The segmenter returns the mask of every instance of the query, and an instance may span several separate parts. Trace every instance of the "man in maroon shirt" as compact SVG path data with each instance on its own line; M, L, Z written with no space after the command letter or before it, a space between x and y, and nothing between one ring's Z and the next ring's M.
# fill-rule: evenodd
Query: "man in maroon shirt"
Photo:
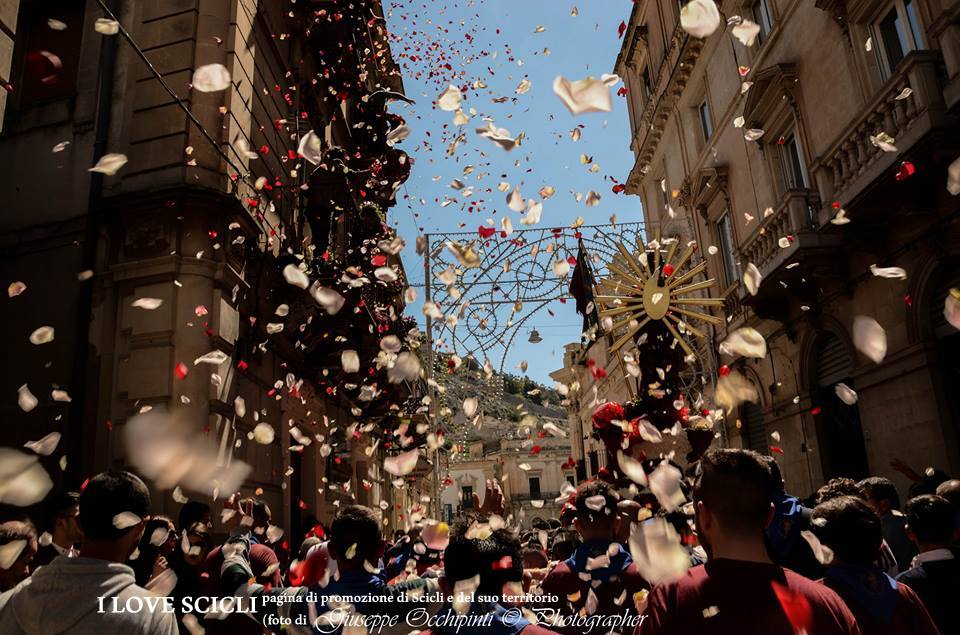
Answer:
M698 480L694 489L694 505L698 538L710 558L707 564L691 568L679 580L658 585L649 596L647 617L637 629L638 635L687 634L727 634L762 633L766 635L845 635L861 633L851 612L834 591L770 562L764 542L764 530L774 514L771 502L773 486L770 470L758 453L739 449L714 449L705 453L700 463Z
M619 495L608 483L597 480L582 484L574 496L575 517L574 524L583 542L569 558L557 564L544 579L541 587L543 594L557 596L561 615L610 616L637 615L634 595L649 586L637 570L631 556L616 539L622 520L618 513ZM555 629L565 633L581 633L585 630L581 623L565 621Z
M916 593L907 586L899 583L884 572L875 562L883 538L881 517L864 501L852 496L842 496L820 504L813 510L812 525L820 541L834 553L822 583L837 592L854 615L864 635L937 635L939 631Z

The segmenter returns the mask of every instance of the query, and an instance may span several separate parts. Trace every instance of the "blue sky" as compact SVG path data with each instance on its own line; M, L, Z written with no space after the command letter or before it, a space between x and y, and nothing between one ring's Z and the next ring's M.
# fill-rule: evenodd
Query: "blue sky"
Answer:
M540 227L567 227L580 215L587 224L605 224L614 213L620 223L642 220L639 197L613 194L611 177L622 183L633 165L626 101L613 90L613 112L571 115L551 90L557 74L573 80L612 72L621 41L617 26L628 18L633 3L628 0L502 0L434 2L429 0L384 0L388 25L395 38L391 50L402 68L407 95L417 101L414 106L394 105L392 110L405 117L412 133L400 146L414 158L413 173L398 195L398 204L391 212L391 221L409 243L402 256L410 282L420 285L424 282L423 262L413 249L417 234L459 231L474 232L492 218L499 230L501 217L508 213L519 230L518 215L508 210L504 194L496 189L501 180L519 186L524 197L536 197L541 186L552 185L557 193L545 203ZM529 328L519 335L508 353L506 368L519 373L514 367L525 359L530 378L550 384L548 373L562 366L563 345L579 339L581 322L571 303L551 303L552 316L543 310L525 323L537 329L544 340L537 345L527 342ZM453 114L436 108L435 101L448 84L471 87L478 79L487 86L466 92L462 109L475 108L479 113L466 125L456 129L452 124ZM497 126L525 136L522 145L508 153L473 131L485 124L483 117L491 117ZM591 208L575 200L574 192L587 193L590 189L601 193L600 205ZM423 326L423 287L417 286L418 300L406 310ZM475 189L472 198L464 199L449 185L454 178ZM467 135L452 157L447 157L447 146L458 132ZM581 161L581 154L587 154L600 169L592 174ZM524 78L531 82L528 93L517 94L515 90ZM581 140L574 142L569 132L581 124ZM445 197L455 198L458 202L441 208ZM464 176L464 167L474 165L474 172ZM496 97L507 97L506 103L492 103ZM576 5L579 16L570 15ZM469 210L470 201L479 209Z

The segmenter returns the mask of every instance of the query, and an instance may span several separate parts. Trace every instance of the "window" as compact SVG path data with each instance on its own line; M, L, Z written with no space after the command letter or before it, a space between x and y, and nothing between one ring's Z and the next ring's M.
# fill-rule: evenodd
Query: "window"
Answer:
M643 93L645 99L649 99L653 93L652 82L650 75L650 68L645 66L641 74L643 87Z
M538 477L528 477L529 490L531 499L538 499L541 497L540 478Z
M772 29L773 23L772 14L767 0L756 0L752 6L753 18L760 28L760 30L756 38L756 45L760 47Z
M902 60L909 52L923 47L923 39L913 0L897 0L889 11L880 18L873 26L871 30L872 40L885 76L892 74Z
M805 169L800 148L794 134L784 135L780 148L779 157L782 183L784 189L801 189L807 187Z
M461 504L464 509L473 509L473 486L462 486L461 491Z
M724 280L727 286L731 285L739 279L739 273L737 268L733 242L732 231L728 214L724 214L718 221L716 226L723 265Z
M702 102L698 107L698 113L704 141L708 141L712 135L713 129L711 114L708 102L706 96Z
M73 0L50 0L46 1L25 1L21 3L17 24L16 43L16 60L11 72L16 89L12 97L11 108L18 109L49 101L71 97L76 93L76 85L83 31L79 26L83 24L84 3ZM47 21L53 18L69 24L67 29L58 31L50 28ZM40 51L56 56L62 66L57 68L56 63Z

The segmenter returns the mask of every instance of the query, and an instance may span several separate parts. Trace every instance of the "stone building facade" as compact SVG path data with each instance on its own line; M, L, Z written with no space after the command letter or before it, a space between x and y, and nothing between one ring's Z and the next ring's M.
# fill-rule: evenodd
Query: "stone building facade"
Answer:
M93 25L107 17L96 2L23 2L20 9L0 152L9 187L0 221L1 279L26 282L27 291L0 304L7 337L0 347L2 393L9 396L27 381L41 403L25 413L8 397L1 407L7 427L4 444L17 447L54 429L64 434L60 448L44 465L65 486L74 487L95 471L126 464L120 433L126 420L146 406L176 411L191 427L219 443L222 461L241 459L253 467L243 491L261 493L273 509L275 522L298 533L310 513L329 522L338 501L391 502L393 487L379 466L391 443L364 425L399 414L386 405L402 403L417 386L390 384L372 362L383 334L403 334L403 272L397 256L376 247L392 237L385 215L410 167L406 154L386 142L386 133L403 121L385 111L387 99L402 98L402 81L392 61L380 2L361 0L339 8L330 3L276 3L241 0L107 0L125 33L101 35ZM343 291L344 312L329 316L307 292L287 284L281 271L290 264L302 267L312 281ZM232 83L224 92L190 90L194 69L207 64L224 64ZM338 288L346 269L372 274L371 258L396 270L398 282ZM40 49L55 52L64 63L50 82L37 75L30 55ZM87 171L106 153L125 154L129 161L112 177ZM345 375L339 360L346 342L360 354L363 372ZM312 129L319 158L311 163L298 156L298 144ZM55 341L38 348L27 336L41 324L55 327ZM276 428L273 443L252 443L249 433L258 421ZM175 514L177 508L168 491L155 495L156 512ZM223 364L193 364L193 360L213 350L226 354ZM132 300L147 297L163 301L154 311L131 307ZM49 399L52 388L68 391L70 403ZM290 434L294 426L313 442L305 444ZM67 25L64 30L50 30L51 17ZM354 446L376 448L356 457ZM4 25L12 3L4 2Z
M770 350L764 360L718 358L751 380L760 402L742 404L719 432L728 444L775 452L791 491L807 496L831 476L879 474L893 478L905 496L908 481L889 464L899 458L919 473L929 467L960 474L960 404L956 396L960 378L960 334L943 319L947 289L960 286L960 201L946 190L947 166L960 155L960 4L935 0L726 0L718 3L723 19L717 32L702 40L689 35L679 26L680 2L641 0L635 3L615 69L626 81L632 134L630 144L637 160L627 180L627 193L641 196L646 221L669 226L673 219L690 220L703 253L711 276L721 282L711 294L724 299L723 324L708 335L713 352L731 330L751 325L765 337ZM886 332L887 352L881 364L871 361L853 346L853 320L860 315L875 319ZM759 34L750 48L736 39L723 21L737 15L759 24ZM764 276L756 297L745 291L743 273L751 263ZM905 268L906 280L873 276L870 266ZM838 382L855 389L859 401L848 406L835 393ZM883 132L894 140L886 150L871 141Z

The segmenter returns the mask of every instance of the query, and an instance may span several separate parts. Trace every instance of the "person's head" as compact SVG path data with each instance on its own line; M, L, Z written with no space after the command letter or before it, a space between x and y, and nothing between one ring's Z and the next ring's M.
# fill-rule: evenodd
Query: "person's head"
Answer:
M937 495L942 497L949 501L955 508L960 513L960 479L950 479L937 486L936 493Z
M169 556L176 548L177 536L175 525L169 517L161 515L151 516L144 526L144 531L138 546L141 556L148 556L148 560L158 555Z
M375 567L385 547L381 532L380 520L370 508L359 505L351 505L341 509L331 525L329 550L341 571L364 569L364 561Z
M544 550L540 547L533 545L527 545L523 547L521 555L524 569L540 569L548 566L548 559Z
M29 522L15 521L9 521L0 524L0 592L7 591L15 586L30 575L29 566L38 550L36 529Z
M866 501L874 510L878 515L882 517L894 510L899 510L900 506L900 499L896 488L892 481L883 477L871 477L861 480L857 485L862 491Z
M449 585L450 592L456 589L456 583L469 580L479 575L480 583L475 593L485 595L498 596L502 594L504 586L509 583L522 584L523 574L522 559L520 543L515 534L505 528L494 531L484 530L477 532L470 532L474 520L470 518L461 518L451 528L450 541L444 553L444 562L445 584Z
M612 541L616 539L619 530L620 522L617 511L620 498L615 489L609 484L600 480L592 480L583 484L577 489L574 499L575 514L574 525L577 531L584 541L597 540L603 540Z
M850 496L865 499L863 491L857 483L849 478L841 477L831 479L817 490L815 497L815 506L840 496Z
M771 520L773 512L772 497L774 488L769 467L759 454L750 450L724 448L707 450L700 461L699 474L693 495L696 523L700 541L711 557L723 556L719 551L734 543L763 547L764 530Z
M77 520L79 512L79 493L70 491L63 491L52 496L47 508L48 512L46 525L43 529L50 533L54 543L63 548L67 549L80 542L83 537Z
M212 549L213 543L207 524L201 520L195 522L187 528L183 529L180 540L180 548L183 554L183 560L192 567L200 567L205 563L207 556Z
M248 510L253 522L251 528L255 534L262 535L270 524L272 517L271 511L269 507L263 499L255 497L247 497L240 500L241 509Z
M578 534L572 530L561 529L556 535L551 546L550 559L560 561L565 560L569 558L581 543Z
M762 458L770 470L772 482L776 491L784 491L785 485L779 465L773 456L762 455Z
M191 500L185 503L181 508L178 517L177 526L183 529L191 528L195 523L200 522L204 524L208 529L212 527L212 519L210 506L204 502Z
M78 521L84 536L82 553L120 562L124 562L134 551L143 532L150 506L149 490L140 478L126 471L111 470L98 474L89 480L80 495Z
M880 519L875 510L860 498L849 496L839 496L817 506L812 513L812 524L815 532L821 543L833 551L835 561L847 564L868 565L876 560L883 539Z
M910 499L904 508L907 535L917 546L921 552L927 551L938 548L947 548L956 536L956 513L955 509L948 500L940 496L927 494Z

